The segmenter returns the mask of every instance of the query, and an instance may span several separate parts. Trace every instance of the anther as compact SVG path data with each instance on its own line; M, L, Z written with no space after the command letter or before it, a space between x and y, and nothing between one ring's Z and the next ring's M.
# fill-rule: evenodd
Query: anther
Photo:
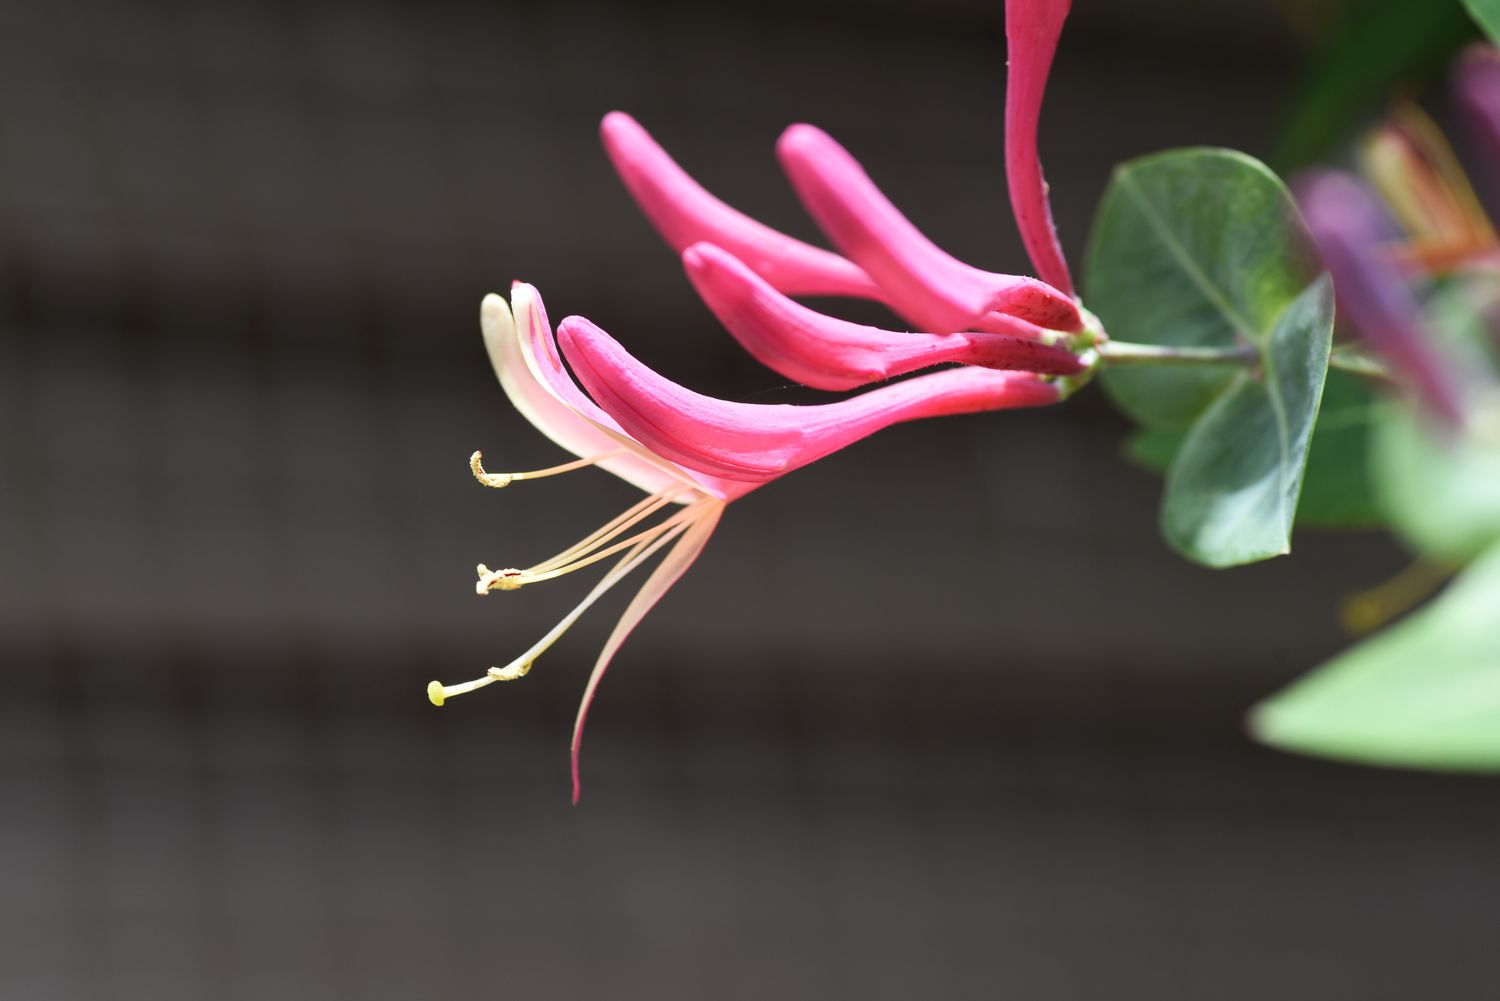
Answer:
M485 564L479 564L476 568L479 578L476 584L476 593L482 596L493 590L515 590L520 588L524 582L525 571L514 568L509 568L498 570L490 570Z
M482 462L482 452L476 450L470 457L470 470L478 482L485 486L498 489L506 487L516 480L543 478L593 466L602 461L625 454L628 450L621 448L594 456L586 457L545 469L512 473L491 473L486 471Z
M529 674L532 664L531 660L521 660L502 667L490 667L487 673L489 677L499 681L507 681L516 680Z
M482 451L475 451L470 458L470 469L477 481L484 486L499 489L507 486L515 479L514 475L506 473L495 474L487 472L482 463Z

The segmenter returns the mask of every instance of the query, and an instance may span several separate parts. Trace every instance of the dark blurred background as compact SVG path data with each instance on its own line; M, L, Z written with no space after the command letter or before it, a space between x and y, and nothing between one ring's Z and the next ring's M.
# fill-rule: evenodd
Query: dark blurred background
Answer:
M584 312L670 376L716 394L763 403L806 398L751 362L713 322L611 174L594 134L602 112L630 109L710 188L745 210L811 238L775 166L771 145L784 124L808 119L842 139L914 219L957 255L994 269L1026 271L1002 186L1000 126L1004 64L1001 0L821 0L682 3L4 1L0 6L0 651L0 998L17 999L582 998L1471 999L1495 997L1500 808L1494 782L1363 770L1280 756L1246 740L1243 709L1342 647L1337 600L1398 570L1405 558L1379 535L1300 535L1293 558L1216 574L1169 555L1155 533L1156 480L1119 459L1125 427L1094 391L1053 412L974 416L896 428L735 504L699 565L628 643L600 694L585 749L583 805L568 806L567 743L575 700L624 596L591 613L525 680L431 708L425 682L466 680L520 652L588 587L578 580L479 600L472 565L522 565L568 544L632 500L630 489L597 472L486 492L464 467L476 447L499 469L560 462L557 451L512 412L487 367L476 322L479 297L519 276L539 285L556 316ZM1080 0L1058 60L1041 137L1063 236L1076 261L1112 162L1173 144L1224 144L1266 153L1287 111L1303 61L1294 24L1258 0Z

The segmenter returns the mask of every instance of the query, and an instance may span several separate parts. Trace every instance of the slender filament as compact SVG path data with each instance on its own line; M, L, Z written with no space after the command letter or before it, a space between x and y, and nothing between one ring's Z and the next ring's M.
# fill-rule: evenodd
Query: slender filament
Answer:
M538 479L593 466L600 462L626 453L626 449L621 448L597 455L578 459L570 462L539 470L509 473L488 473L482 463L482 452L476 450L470 457L470 468L477 481L485 486L498 489L503 488L516 480Z
M522 654L504 666L491 667L485 675L467 682L445 686L435 680L428 685L427 692L430 701L436 706L442 706L448 697L466 693L499 681L515 680L526 675L537 658L554 644L578 619L587 609L621 580L687 529L694 519L684 519L649 538L635 542L620 560L571 611L546 634ZM697 518L706 509L695 505ZM680 513L686 515L692 508Z

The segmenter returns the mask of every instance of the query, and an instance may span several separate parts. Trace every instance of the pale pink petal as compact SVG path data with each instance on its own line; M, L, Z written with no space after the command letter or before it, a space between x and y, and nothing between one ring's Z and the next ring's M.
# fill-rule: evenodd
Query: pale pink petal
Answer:
M823 295L879 298L873 282L858 266L836 254L788 236L737 211L713 196L688 175L632 117L618 110L605 116L601 124L601 138L616 170L646 216L674 250L679 252L695 242L708 241L725 247L783 292L792 295Z
M600 461L599 466L652 494L676 484L692 485L716 496L721 494L721 486L709 478L694 475L653 454L625 433L618 424L583 394L561 364L541 299L532 286L517 282L512 287L513 312L498 295L487 295L481 304L481 324L486 346L499 380L516 409L554 443L580 457L591 457L625 449L628 453Z
M871 276L892 308L923 329L944 333L974 328L990 311L1008 313L1046 327L1070 331L1080 329L1083 321L1071 297L1035 279L983 271L959 261L936 246L894 207L849 153L818 128L808 125L795 125L784 131L777 148L781 162L805 207L833 243Z
M1070 0L1006 0L1008 59L1005 113L1005 154L1007 179L1012 208L1024 244L1040 278L1072 297L1074 286L1054 227L1047 185L1044 178L1038 152L1038 128L1045 87L1064 22L1070 7Z
M972 367L949 369L880 387L850 399L816 406L742 404L718 400L689 391L645 367L593 323L576 315L563 321L557 333L578 378L599 403L634 438L661 455L689 469L733 480L764 482L830 454L888 425L913 419L959 413L1040 405L1059 400L1057 387L1031 374Z
M698 557L715 528L723 512L722 504L707 509L699 519L690 524L677 543L652 573L625 610L602 650L590 675L576 717L571 747L571 766L574 805L578 802L581 794L579 763L582 736L587 717L600 683L614 656L633 630Z
M845 321L816 312L780 294L730 253L712 244L700 243L683 252L683 264L693 285L716 316L752 355L775 371L808 386L837 392L946 362L960 362L994 368L1017 369L1054 374L1075 374L1083 369L1079 358L1065 348L1040 343L1051 332L1009 317L1031 336L984 333L927 334L895 332Z

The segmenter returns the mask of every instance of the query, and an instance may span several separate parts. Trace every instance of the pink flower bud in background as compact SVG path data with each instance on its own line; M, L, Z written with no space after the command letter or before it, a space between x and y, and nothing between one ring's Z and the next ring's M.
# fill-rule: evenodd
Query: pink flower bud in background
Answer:
M1400 269L1392 262L1383 247L1390 238L1390 224L1374 194L1354 176L1333 170L1306 175L1296 186L1298 200L1327 267L1334 278L1341 318L1388 364L1399 381L1431 415L1452 426L1461 426L1465 416L1461 381L1424 324L1420 304Z

